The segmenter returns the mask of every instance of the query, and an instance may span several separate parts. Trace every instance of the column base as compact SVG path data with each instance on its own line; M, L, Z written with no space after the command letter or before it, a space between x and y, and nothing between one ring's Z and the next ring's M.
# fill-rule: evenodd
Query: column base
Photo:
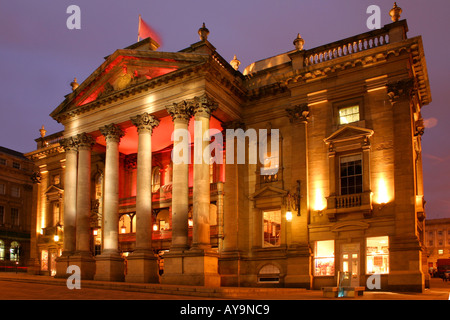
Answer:
M106 281L123 282L125 278L124 269L124 259L117 253L103 253L100 255L95 257L95 263L96 271L94 276L94 280L99 281Z
M79 267L81 272L80 277L81 280L93 280L94 278L95 273L96 269L96 262L94 258L90 252L77 252L72 256L70 258L70 265L75 265Z
M125 282L140 283L159 283L159 273L158 258L150 251L136 251L127 257L127 274L125 277Z
M69 274L67 272L67 268L69 267L70 263L70 255L68 254L64 254L57 258L56 259L56 271L55 278L64 278L64 279L68 278Z
M402 272L393 272L391 271L388 276L387 290L395 292L414 292L423 293L425 289L425 282L424 275L420 272L412 272L408 271Z
M201 250L195 251L186 251L182 253L169 253L164 255L164 273L161 279L161 283L166 284L186 285L212 287L220 287L220 276L218 272L218 254L214 252L210 252Z

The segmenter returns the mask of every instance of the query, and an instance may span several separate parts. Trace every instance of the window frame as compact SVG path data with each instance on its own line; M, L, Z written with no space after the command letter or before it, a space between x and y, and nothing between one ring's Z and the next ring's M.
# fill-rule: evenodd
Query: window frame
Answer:
M345 100L341 100L333 103L333 122L335 129L348 125L359 126L360 123L365 120L365 115L364 108L365 110L364 101L364 97L359 97ZM359 108L359 121L353 122L346 124L341 124L340 121L340 116L339 111L346 108L352 107L354 106L358 106Z
M338 156L338 175L337 175L339 190L339 195L344 196L346 195L361 194L364 192L364 172L363 153L359 152L357 153L342 154ZM344 194L342 192L342 175L341 177L342 169L342 159L346 157L351 157L354 156L359 156L359 161L361 161L361 166L360 164L361 171L359 175L354 174L352 177L361 176L361 183L360 188L361 188L360 192L348 193L348 192ZM355 190L357 185L355 180L354 186ZM347 185L347 189L348 191L348 187ZM347 178L349 177L348 175Z
M315 277L331 277L336 275L336 242L333 238L328 240L323 240L315 241L314 244L314 248L313 267L313 273ZM317 271L317 261L319 260L323 260L325 259L332 259L333 261L333 271L329 274L318 274ZM321 242L332 242L333 244L333 256L319 256L318 253L318 244Z

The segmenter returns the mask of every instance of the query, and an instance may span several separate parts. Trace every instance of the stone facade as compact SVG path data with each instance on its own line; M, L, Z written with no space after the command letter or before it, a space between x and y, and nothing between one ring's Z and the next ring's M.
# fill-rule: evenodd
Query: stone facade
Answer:
M364 286L369 275L379 272L384 290L423 291L426 277L423 235L425 218L421 155L421 138L424 129L421 108L432 101L421 37L407 38L407 22L400 20L379 29L305 51L300 35L294 40L294 50L253 63L240 73L237 57L228 64L208 40L204 25L201 30L201 40L178 52L153 52L152 39L147 39L111 54L95 72L73 90L50 115L64 126L63 141L28 154L40 168L45 164L64 175L63 243L57 241L60 250L55 269L56 277L65 277L68 264L81 265L83 279L213 286L272 286L316 288L335 285L339 272L348 272L355 286ZM256 132L259 139L265 139L267 149L259 161L251 162L255 145L248 139L228 139L228 130L245 133ZM227 158L224 163L197 162L198 148L214 158ZM45 212L42 195L45 187L41 186L36 221L42 223ZM215 141L225 140L224 149L215 148L205 138L208 128ZM244 146L246 161L239 162L239 146ZM37 235L37 253L43 245L42 237ZM171 151L181 159L192 161L171 161ZM189 134L171 137L174 131ZM235 150L229 159L228 150Z

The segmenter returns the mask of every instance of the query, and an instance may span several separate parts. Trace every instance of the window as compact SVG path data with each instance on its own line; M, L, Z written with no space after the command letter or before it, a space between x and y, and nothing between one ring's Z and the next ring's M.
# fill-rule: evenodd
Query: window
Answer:
M53 179L53 184L55 185L59 185L61 181L60 180L60 176L61 175L57 174L55 176L54 174L52 181Z
M366 265L367 273L370 274L376 273L377 274L384 274L389 273L389 243L388 236L383 236L381 237L375 237L367 238L366 243L366 257L367 261Z
M5 184L0 184L0 195L4 195L6 192L6 188Z
M4 243L1 239L0 242L0 260L4 260L5 258L5 248Z
M324 241L319 241L315 242L314 261L314 272L315 276L333 276L335 271L335 259L334 240L328 240Z
M0 165L6 165L6 159L2 158L0 158Z
M11 186L11 196L14 197L18 197L16 198L20 197L20 187L18 186Z
M157 166L153 168L152 175L152 192L154 193L158 191L159 191L161 184L161 175L160 168L161 167Z
M10 260L13 261L19 261L19 255L20 247L18 242L14 241L12 243L11 241L10 254Z
M42 250L41 253L41 270L44 271L48 271L48 251L46 250Z
M276 266L272 264L268 264L261 268L258 275L258 282L263 283L279 283L280 281L280 269Z
M264 221L263 226L264 242L263 247L269 247L280 246L280 241L281 219L281 210L276 210L272 211L263 211L263 219Z
M339 125L343 125L351 123L358 122L360 119L359 105L353 105L355 106L344 107L339 109Z
M13 162L12 165L12 167L16 169L20 169L21 166L19 162Z
M0 225L3 225L4 223L4 214L5 210L4 206L0 206Z
M18 226L19 224L19 209L17 208L11 208L11 224L14 226Z
M362 185L362 161L361 154L357 154L359 155L346 156L340 157L340 189L341 195L346 195L353 194L362 193L363 190Z
M60 222L60 203L58 202L54 202L52 203L53 219L53 224L55 225Z

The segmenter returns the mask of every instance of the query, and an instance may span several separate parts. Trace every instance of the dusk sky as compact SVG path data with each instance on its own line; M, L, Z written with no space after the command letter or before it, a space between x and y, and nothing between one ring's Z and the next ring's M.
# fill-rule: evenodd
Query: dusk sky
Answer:
M236 54L241 63L240 71L253 62L295 49L292 43L299 32L305 40L305 50L369 31L366 22L370 15L365 12L370 5L378 5L381 9L381 25L392 23L388 13L394 2L390 0L227 0L169 0L163 1L141 0L125 1L89 0L70 0L10 1L0 0L0 146L25 153L35 150L40 127L44 124L48 135L63 130L62 126L49 116L71 91L70 84L75 76L80 84L104 61L104 57L137 41L139 15L158 32L163 41L159 51L177 52L200 40L197 31L204 21L210 32L209 41L215 46L220 55L228 61ZM401 0L396 3L404 10L400 19L406 19L409 27L408 37L422 35L433 102L422 110L427 126L423 140L425 192L427 218L450 218L450 124L450 111L447 100L450 81L450 39L449 32L450 0ZM81 8L81 30L69 30L65 24L70 15L66 11L71 4Z

